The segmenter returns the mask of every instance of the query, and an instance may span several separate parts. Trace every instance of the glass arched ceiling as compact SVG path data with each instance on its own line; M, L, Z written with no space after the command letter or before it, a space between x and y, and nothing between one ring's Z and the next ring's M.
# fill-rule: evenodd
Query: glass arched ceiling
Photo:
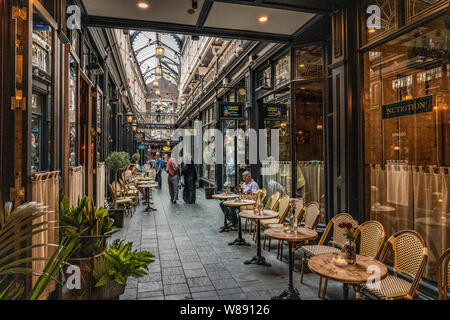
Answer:
M179 72L179 57L184 41L184 35L146 31L133 31L131 34L131 43L144 80L146 84L162 77L174 84L177 84ZM163 47L165 52L164 56L158 57L156 54L156 48L159 46ZM155 74L155 68L159 66L162 70L162 75Z

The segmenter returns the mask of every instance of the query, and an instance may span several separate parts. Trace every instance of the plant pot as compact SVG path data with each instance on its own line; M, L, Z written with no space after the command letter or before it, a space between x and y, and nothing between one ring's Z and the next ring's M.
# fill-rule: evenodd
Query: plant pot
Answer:
M114 220L114 224L113 225L118 227L121 228L122 228L124 224L124 220L125 210L123 209L109 209L108 212L109 216Z
M93 257L79 258L72 258L67 261L68 264L64 265L63 270L65 277L68 278L74 275L73 271L68 273L67 270L71 264L80 268L81 277L80 282L80 289L68 289L72 294L81 299L88 299L94 291L94 280L91 281L91 270L93 266L93 261L97 258L102 256L106 252L107 248L106 247L103 251Z
M97 299L100 300L118 300L120 296L124 293L125 289L125 285L120 284L113 280L111 280L103 286L99 287L96 288Z
M345 258L348 264L352 264L352 265L356 263L356 247L353 243L351 244L350 244L347 242L344 247L344 250Z

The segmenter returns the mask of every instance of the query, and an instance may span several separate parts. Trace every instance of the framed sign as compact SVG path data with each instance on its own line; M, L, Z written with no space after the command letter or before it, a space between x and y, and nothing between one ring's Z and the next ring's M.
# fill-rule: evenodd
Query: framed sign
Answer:
M146 146L141 144L142 145L138 145L138 149L141 150L145 150L146 148Z
M219 116L221 120L243 120L244 118L244 103L237 103L219 102Z
M400 117L410 115L424 113L433 111L433 100L431 95L422 97L398 102L393 104L385 105L382 108L382 119L388 119Z
M286 105L280 104L264 104L263 108L264 120L286 120Z

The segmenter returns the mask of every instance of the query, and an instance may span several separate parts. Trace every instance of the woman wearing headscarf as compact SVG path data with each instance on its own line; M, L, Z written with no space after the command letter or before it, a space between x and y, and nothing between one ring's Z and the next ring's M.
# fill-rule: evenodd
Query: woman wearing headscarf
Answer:
M194 204L196 199L196 187L197 175L197 171L192 158L191 157L187 157L186 161L188 164L183 166L182 169L182 173L184 177L184 182L183 199L185 203L190 204Z
M166 170L168 174L168 186L171 199L171 202L175 204L178 199L178 187L180 179L180 171L174 159L171 157L168 162L167 165Z

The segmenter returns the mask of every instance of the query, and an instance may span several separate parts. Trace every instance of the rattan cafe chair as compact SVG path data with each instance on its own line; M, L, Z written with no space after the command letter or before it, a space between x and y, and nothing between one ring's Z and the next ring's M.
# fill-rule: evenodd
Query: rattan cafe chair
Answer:
M127 214L132 216L133 199L126 197L117 197L117 195L114 189L113 188L112 184L109 184L108 187L113 201L113 205L115 209L122 207L126 209Z
M280 192L277 192L273 193L267 202L264 208L264 210L267 210L276 211L279 205L280 196ZM252 235L253 241L257 242L256 241L256 225L257 225L256 221L253 221L252 219L250 228L253 232L253 237Z
M303 251L301 274L300 279L300 283L303 283L303 278L305 269L307 265L307 261L310 257L326 253L338 253L342 247L344 247L347 241L344 234L345 230L338 225L343 222L349 222L356 226L357 226L357 222L347 213L340 213L332 218L327 225L325 230L322 235L317 245L304 245L299 248ZM331 246L325 245L325 242L332 228L333 230L331 242ZM336 246L337 245L341 248L337 248ZM320 295L320 289L319 292Z
M261 229L264 230L270 225L273 224L282 224L285 220L290 208L289 203L291 199L288 195L284 195L279 201L278 210L278 217L276 218L271 219L261 220ZM264 235L263 249L265 249L267 237ZM269 252L270 250L271 242L271 238L269 236Z
M386 235L383 225L377 221L372 220L365 222L358 227L355 232L355 238L358 239L359 237L359 255L369 257L377 260L380 253L384 243ZM326 278L324 283L324 287L322 293L322 298L325 298L328 283L328 279ZM360 295L360 287L355 285L355 289L357 293L357 299ZM320 284L319 286L319 297L320 295ZM320 283L322 282L320 279Z
M439 300L447 300L447 297L450 290L450 248L448 248L440 257L438 260L438 282Z
M385 300L404 299L413 300L417 294L417 291L421 281L424 270L428 257L428 249L422 236L418 233L412 230L404 230L398 232L391 236L385 244L381 253L379 260L384 263L386 259L388 251L392 250L393 254L393 275L388 275L380 281L379 288L368 288L366 284L361 284L361 292L367 296ZM398 274L402 274L411 277L412 281L408 281L398 276Z

